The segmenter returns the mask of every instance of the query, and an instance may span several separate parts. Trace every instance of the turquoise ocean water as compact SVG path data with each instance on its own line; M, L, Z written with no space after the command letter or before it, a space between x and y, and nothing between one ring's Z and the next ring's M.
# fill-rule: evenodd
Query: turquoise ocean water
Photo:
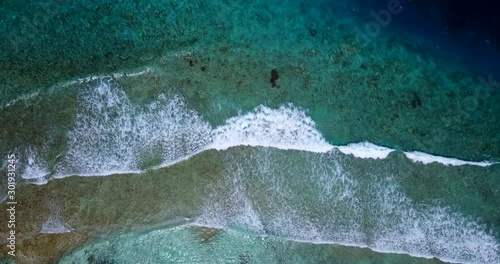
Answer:
M16 156L16 257L9 256L7 248L8 190L7 176L0 179L2 260L18 263L457 263L500 263L500 112L495 63L496 49L485 41L475 45L449 37L447 28L432 20L419 26L420 10L410 1L401 1L401 10L383 27L370 13L387 9L387 1L203 1L0 1L0 86L0 154ZM2 176L7 174L8 158L1 161ZM361 35L378 23L381 31ZM273 69L280 75L273 86L270 81Z

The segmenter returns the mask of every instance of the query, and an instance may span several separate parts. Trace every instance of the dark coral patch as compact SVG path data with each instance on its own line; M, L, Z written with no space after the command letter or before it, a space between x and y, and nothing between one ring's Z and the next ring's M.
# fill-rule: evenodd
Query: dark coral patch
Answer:
M271 72L271 77L270 81L272 85L272 87L276 87L276 80L280 79L279 78L279 75L277 70L275 69L274 68Z

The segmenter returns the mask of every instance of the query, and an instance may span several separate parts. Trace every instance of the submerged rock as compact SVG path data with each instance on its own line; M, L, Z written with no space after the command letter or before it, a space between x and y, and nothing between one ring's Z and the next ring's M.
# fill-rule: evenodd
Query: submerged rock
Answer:
M422 101L420 97L419 97L417 93L414 93L414 97L411 102L412 107L414 108L421 107L422 105Z
M272 85L272 87L276 87L276 80L280 79L279 78L279 75L277 70L275 69L274 68L271 72L271 77L270 81Z

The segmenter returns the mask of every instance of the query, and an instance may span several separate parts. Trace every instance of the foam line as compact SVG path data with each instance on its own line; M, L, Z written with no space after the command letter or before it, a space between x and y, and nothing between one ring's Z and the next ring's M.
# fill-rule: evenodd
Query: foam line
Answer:
M105 176L113 174L134 173L142 173L141 165L149 155L162 158L158 168L172 165L209 149L222 150L238 146L269 147L286 150L297 150L320 153L325 153L335 149L345 154L364 159L385 159L394 149L376 145L366 141L342 146L334 146L328 143L317 129L314 120L307 115L305 110L290 104L285 104L277 109L261 106L256 107L253 111L227 119L224 125L213 128L197 113L189 108L184 100L178 96L168 98L163 95L158 96L157 100L142 108L132 104L122 89L112 81L100 80L96 86L83 89L79 97L79 107L74 128L68 132L68 150L52 174L54 178L63 178L71 175L88 176ZM494 162L475 162L437 156L419 152L403 152L412 162L421 162L425 164L436 162L444 165L455 166L469 165L474 166L492 166ZM41 178L35 170L49 173L43 161L37 158L34 163L30 162L27 166L30 173L23 178ZM127 75L139 75L149 73L149 69ZM84 82L89 78L73 81ZM38 185L47 182L42 180Z
M315 128L315 122L300 109L291 104L287 104L275 110L261 105L256 108L250 113L228 119L225 125L219 127L213 130L213 143L207 147L219 150L224 150L230 147L245 145L250 146L272 147L285 150L300 150L323 153L331 150L333 146L327 143L320 133Z
M119 79L123 77L137 77L143 75L148 74L153 72L153 68L148 67L147 68L141 71L126 73L124 72L114 73L110 75L94 75L70 81L67 82L62 85L62 87L67 87L72 85L84 83L92 81L99 80L111 77L115 79Z
M55 174L54 173L53 178L58 179L60 179L72 176L92 177L101 177L114 175L121 174L140 174L144 172L143 170L109 170L111 171L106 171L99 173L86 173L76 174L72 173L64 174Z
M413 152L404 152L407 157L414 162L420 162L424 164L427 164L435 162L445 165L457 166L468 165L485 167L493 165L498 163L484 161L480 162L475 162L459 160L459 159L436 156L422 152L415 151Z
M130 73L124 72L113 73L109 75L93 75L86 77L80 78L65 82L61 85L54 85L48 89L49 93L53 93L58 87L66 88L72 85L85 83L87 82L109 78L119 79L125 77L136 77L148 74L154 72L154 68L148 67L142 71L128 72ZM0 110L10 107L16 104L21 101L27 101L36 98L40 95L40 88L32 93L19 96L19 97L8 102L2 106L0 106Z
M72 231L72 229L66 226L59 216L57 216L51 215L43 224L41 229L38 233L52 234L56 234L67 233Z
M25 166L23 172L21 173L21 177L29 182L33 184L40 185L46 184L48 182L46 178L50 173L48 165L41 157L37 151L32 145L26 148L23 155Z
M391 149L373 144L369 142L365 141L365 142L356 143L352 143L345 146L334 146L344 154L352 155L356 157L366 159L366 158L379 159L385 159L390 153L395 150Z
M386 147L376 145L366 141L362 142L349 144L345 146L333 146L337 149L343 153L348 155L352 155L359 158L385 159L392 152L396 151L395 149L391 149ZM444 157L416 151L410 152L403 152L407 158L414 162L420 162L424 164L437 163L448 166L461 166L465 165L478 166L485 167L497 164L499 163L495 162L483 161L479 162L467 161L453 158Z
M318 245L337 245L349 247L363 248L367 248L375 252L389 254L403 254L418 258L431 259L435 258L435 256L430 255L410 253L402 251L380 250L382 249L373 248L365 244L357 243L349 243L333 241L323 240L299 239L295 238L281 237L273 235L265 234L257 234L257 236L267 238L276 238L281 240L298 242L301 243L306 243ZM230 227L219 224L206 224L195 221L177 226L177 228L188 227L186 226L204 227L214 229L229 230L235 232L244 232L240 229L234 229ZM446 258L440 258L441 261L453 263L456 262L455 260Z
M423 205L415 202L406 194L396 178L383 171L365 175L344 171L343 164L337 161L337 154L331 153L303 158L289 162L291 157L301 155L297 154L285 157L280 151L254 149L236 159L227 158L222 179L214 184L213 190L218 195L208 196L202 211L193 224L224 228L234 228L262 235L270 235L293 240L321 244L336 244L370 248L374 251L388 253L402 253L417 257L436 258L455 263L497 263L500 259L500 248L496 238L487 225L478 218L464 215L449 206L434 202ZM297 189L298 182L307 188ZM359 224L365 222L371 223L365 226ZM331 188L323 188L330 183ZM272 164L271 172L268 164Z
M486 232L486 227L443 206L416 207L391 178L375 176L355 178L338 164L337 153L330 150L337 149L344 154L366 159L384 159L395 150L366 142L354 143L344 146L334 146L328 143L317 129L314 121L304 110L289 103L274 110L265 106L258 106L251 112L227 119L224 125L213 128L179 96L168 97L161 95L153 102L143 107L133 105L122 89L110 81L102 81L95 87L82 91L79 100L80 104L74 127L68 134L68 150L62 157L53 174L54 179L72 175L89 176L102 176L125 173L141 173L148 164L161 164L155 168L173 165L209 149L220 150L243 145L321 153L326 155L301 155L310 157L291 163L284 153L271 150L253 149L258 154L237 160L225 162L227 172L224 177L232 177L219 184L222 194L214 195L213 201L208 201L202 216L196 220L196 224L227 227L232 225L247 227L256 233L271 234L299 241L351 245L370 248L379 252L403 253L415 256L437 257L456 262L466 262L476 254L475 260L499 259L500 254L495 238ZM479 166L488 166L495 163L464 161L417 152L403 152L412 161L427 164L433 162L454 166L468 165ZM23 178L36 178L44 161L35 149L29 149L26 156L31 158L25 171L33 171ZM263 195L250 188L259 182L271 190L266 200L272 210L262 210L257 202L256 195ZM359 225L365 217L370 217L373 232L369 232L370 240L365 239L367 234ZM292 181L292 177L309 187L299 192L286 184ZM46 231L64 232L61 226L48 221ZM313 208L320 208L324 215L315 218L307 211ZM311 198L305 201L303 194ZM232 184L223 187L224 182ZM228 198L224 199L226 189Z
M10 101L4 105L5 106L0 107L0 109L6 108L12 106L21 101L24 101L32 99L38 97L40 93L40 91L36 91L29 94L23 95L17 98Z

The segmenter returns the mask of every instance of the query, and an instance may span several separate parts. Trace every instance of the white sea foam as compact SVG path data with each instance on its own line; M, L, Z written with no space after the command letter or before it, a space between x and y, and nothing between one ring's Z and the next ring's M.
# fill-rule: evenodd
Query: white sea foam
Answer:
M72 231L72 229L66 226L60 218L61 217L54 216L52 215L44 222L40 231L40 233L52 234L67 233Z
M347 155L352 155L358 158L384 159L395 150L366 142L353 143L345 146L334 146L328 143L317 129L315 123L304 110L291 104L287 104L275 109L264 106L258 106L253 111L230 118L221 126L213 128L197 113L189 108L184 100L178 96L168 97L161 95L153 102L144 107L133 105L123 90L115 82L102 80L95 86L83 89L79 97L79 107L75 126L68 134L68 149L53 173L53 177L60 178L72 175L89 176L103 176L121 173L140 173L150 157L161 157L160 167L169 166L209 149L224 150L228 148L243 145L269 147L287 150L299 150L318 153L325 153L335 148ZM436 156L418 152L404 152L411 161L427 163L436 162L446 165L459 166L463 165L484 166L495 164L490 162L472 162ZM29 165L33 170L37 168L46 174L41 160ZM148 69L135 74L146 74ZM77 82L89 81L85 79Z
M97 87L83 92L80 98L80 108L76 118L76 126L68 134L68 151L64 158L57 168L55 177L62 177L66 175L106 175L110 172L139 172L143 163L152 158L161 157L161 161L165 163L183 158L199 151L209 143L209 135L211 130L207 122L203 121L199 115L188 108L183 100L179 96L168 99L162 95L154 102L143 108L135 106L131 103L123 91L115 86L111 82L101 81Z
M413 151L415 152L405 152L405 155L411 160L415 162L420 162L424 164L428 164L434 162L446 165L456 166L469 165L485 167L490 166L495 164L497 163L484 161L480 162L477 162L465 161L454 158L450 158L438 156L436 156L429 154L421 152Z
M376 145L366 141L362 142L349 144L345 146L334 146L338 149L343 153L352 155L359 158L385 159L392 152L396 151L395 149L391 149L386 147ZM481 162L466 161L454 158L443 157L421 152L415 151L410 152L403 152L407 158L415 162L420 162L425 164L434 163L439 163L444 165L459 166L468 165L485 167L497 164L496 162L483 161Z
M29 94L23 95L15 99L10 101L0 108L1 109L12 106L21 101L23 101L30 100L39 96L40 92L41 91L36 91Z
M374 226L375 232L374 241L368 246L379 252L407 253L414 256L427 258L436 257L444 261L455 263L495 263L500 261L500 248L496 239L486 226L472 217L467 217L455 211L448 207L437 204L433 204L425 206L415 204L410 198L406 196L393 178L380 179L372 188L377 197L370 206L374 208L372 212L378 219Z
M40 231L38 232L43 233L52 234L67 233L73 231L73 229L66 224L64 222L61 215L62 210L61 207L54 202L50 200L47 202L47 206L51 213L43 224Z
M87 83L93 81L100 80L111 77L115 79L119 79L125 77L135 77L140 76L154 72L153 68L148 67L143 70L132 72L127 73L125 72L121 72L113 73L110 75L92 75L90 76L69 81L62 84L62 87L66 87L77 84Z
M58 84L51 86L48 90L49 93L53 93L60 88L65 88L73 85L80 84L103 79L110 78L119 79L125 77L136 77L148 74L154 72L154 68L148 67L142 70L130 72L121 72L113 73L109 75L93 75L68 81L62 84ZM35 91L28 94L22 95L17 98L12 100L8 102L2 106L0 106L0 110L6 108L10 107L20 102L24 101L28 101L38 97L40 94L40 89Z
M37 184L39 185L47 183L46 176L50 174L50 171L47 162L40 156L38 152L33 146L28 146L23 154L24 164L24 168L21 177L31 183Z
M498 263L500 259L500 247L494 236L489 232L487 227L475 218L466 216L438 203L432 203L425 206L415 202L404 193L394 177L387 175L351 175L343 169L335 153L303 155L299 153L286 156L282 151L261 149L254 149L243 155L239 154L234 159L229 156L225 162L226 166L224 177L220 182L214 183L214 194L206 201L205 210L193 224L223 228L238 226L242 223L239 219L258 219L258 227L254 228L254 221L247 221L249 231L262 235L271 235L293 240L314 243L337 244L369 248L377 252L409 254L418 257L431 258L435 257L444 261L466 263ZM246 200L251 201L252 210L247 210ZM327 181L331 183L328 189L323 188Z
M170 99L161 94L157 100L142 108L133 105L123 91L110 81L101 81L97 86L82 92L79 101L80 105L75 127L68 134L68 151L57 168L54 177L59 178L71 175L100 176L118 172L127 173L139 173L143 156L162 156L162 166L167 166L186 159L202 151L209 149L221 150L240 145L261 146L317 152L326 152L334 147L329 145L315 128L314 121L306 115L304 111L289 104L276 109L260 106L250 113L229 119L225 124L214 129L195 112L189 109L182 98L175 96Z
M345 146L337 146L335 147L345 154L349 154L359 158L385 159L390 153L395 150L388 148L376 145L366 141L364 142L356 143L352 143Z
M84 175L92 176L141 171L141 162L149 157L161 157L161 165L168 166L208 149L222 150L239 145L271 147L250 149L256 154L227 161L226 183L218 183L204 213L194 222L200 225L221 227L230 226L244 227L260 234L271 234L296 240L317 243L332 243L368 247L381 252L407 253L416 256L433 257L456 262L493 262L499 259L499 249L495 238L487 232L485 226L446 207L434 205L425 208L415 207L414 202L405 195L390 177L365 175L360 179L348 174L337 160L339 153L331 150L335 148L344 154L362 158L382 159L395 150L364 142L335 147L326 142L304 110L289 104L276 109L260 106L248 113L228 119L224 125L213 128L194 111L178 96L168 97L161 95L154 102L144 107L134 106L122 90L111 82L102 81L95 87L82 91L76 125L68 134L68 150L57 167L55 176ZM458 163L453 159L431 156L414 155L409 151L406 156L416 162L439 162L449 165L482 165L471 162ZM62 230L60 225L50 224L56 220L47 222L45 231ZM276 152L276 148L301 150L305 152Z
M287 104L277 109L273 109L261 105L248 114L242 115L228 119L225 125L212 130L213 142L208 148L222 150L231 147L244 145L251 146L273 147L281 149L287 149L302 150L314 152L327 152L334 147L327 143L320 133L315 128L315 122L309 117L305 113L302 109L296 107L291 104Z

